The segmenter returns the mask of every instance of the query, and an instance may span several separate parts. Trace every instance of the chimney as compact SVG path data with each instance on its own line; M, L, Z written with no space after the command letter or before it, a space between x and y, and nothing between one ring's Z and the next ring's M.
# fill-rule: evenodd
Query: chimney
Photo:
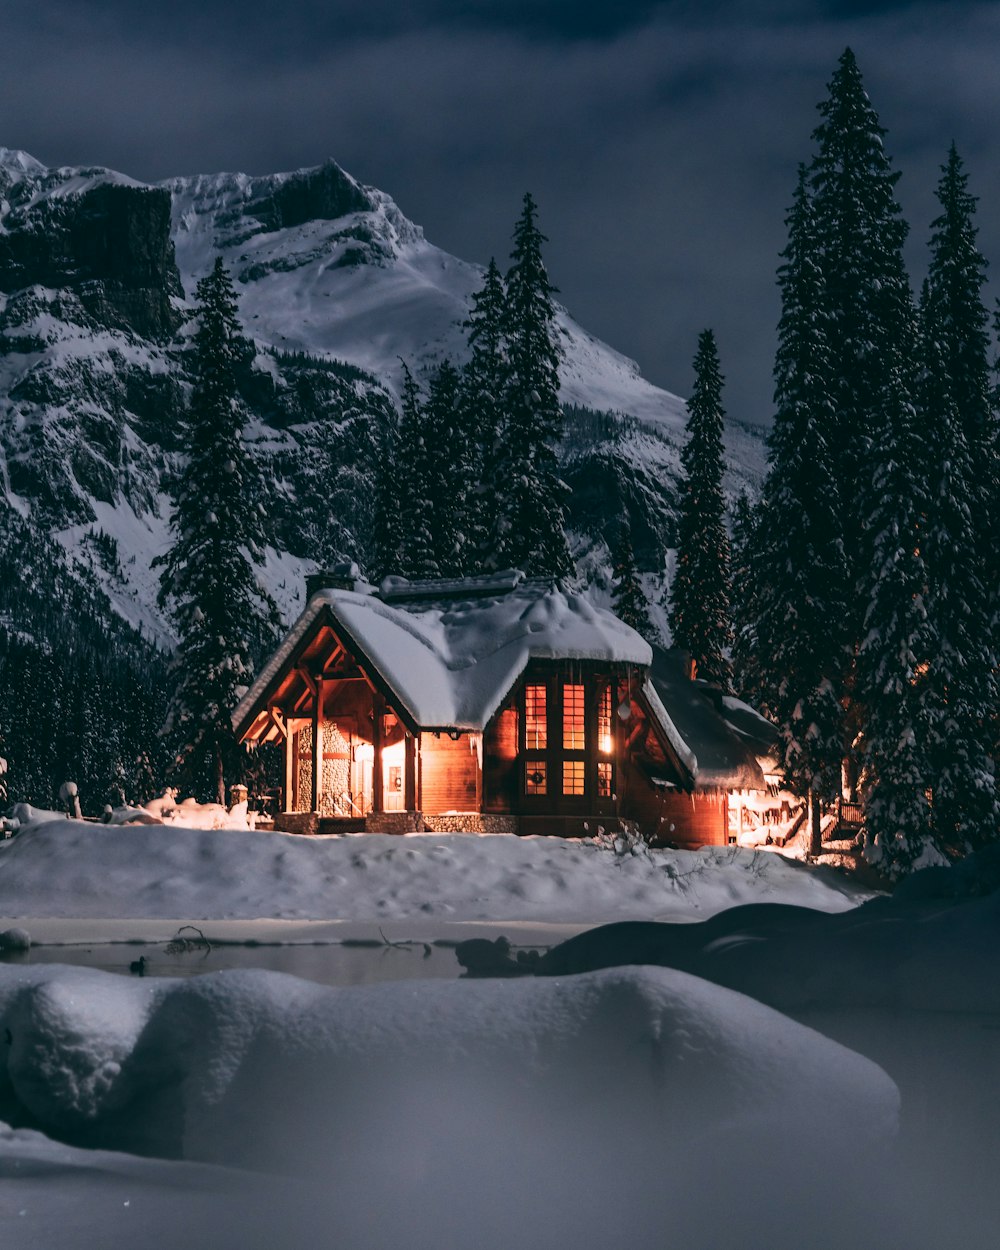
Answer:
M318 570L306 576L305 581L307 602L318 590L329 589L354 590L357 582L361 580L360 570L356 562L342 562L330 569Z

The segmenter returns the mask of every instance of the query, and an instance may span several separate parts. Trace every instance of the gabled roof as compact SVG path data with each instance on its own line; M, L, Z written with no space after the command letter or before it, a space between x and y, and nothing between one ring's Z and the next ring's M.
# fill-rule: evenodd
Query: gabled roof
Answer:
M233 724L240 734L274 689L304 643L324 619L357 655L357 659L393 693L402 710L418 728L483 731L531 659L576 660L648 667L653 653L641 636L607 610L595 606L583 596L546 580L529 580L516 570L484 577L420 583L388 578L380 590L359 581L350 590L336 587L315 590L303 612L233 713Z
M689 679L685 671L685 656L679 651L654 648L650 681L686 749L679 753L693 776L695 789L764 789L765 785L760 759L773 754L778 735L777 728L748 705L703 681Z

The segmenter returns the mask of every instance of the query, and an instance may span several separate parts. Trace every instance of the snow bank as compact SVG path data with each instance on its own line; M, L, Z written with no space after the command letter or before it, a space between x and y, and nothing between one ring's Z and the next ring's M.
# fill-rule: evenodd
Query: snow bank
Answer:
M135 981L73 968L0 969L0 1032L10 1030L0 1080L2 1113L74 1143L280 1173L317 1182L336 1217L335 1245L392 1247L401 1228L408 1247L451 1245L511 1246L530 1228L534 1245L619 1245L611 1234L625 1216L645 1218L647 1236L676 1218L675 1204L708 1166L722 1184L735 1183L750 1159L793 1158L802 1150L829 1159L884 1146L894 1134L899 1101L895 1085L870 1061L742 996L670 970L613 970L560 981L440 982L331 990L270 972L229 972L181 981Z
M461 835L373 835L308 838L270 832L192 829L176 826L103 826L24 808L18 837L0 844L0 915L91 918L122 917L209 919L274 917L373 921L416 918L454 920L528 920L589 923L630 918L696 919L750 901L783 901L835 912L850 909L870 895L831 870L815 870L768 853L715 847L696 852L661 850L621 856L584 843L552 838Z

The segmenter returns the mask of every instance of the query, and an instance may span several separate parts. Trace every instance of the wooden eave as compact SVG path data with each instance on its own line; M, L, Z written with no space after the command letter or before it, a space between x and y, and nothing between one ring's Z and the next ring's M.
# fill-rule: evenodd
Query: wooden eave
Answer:
M276 706L289 718L295 717L302 705L315 695L315 683L319 677L330 681L362 679L384 697L387 705L412 734L419 733L421 728L351 634L334 617L329 607L325 606L308 632L265 689L259 701L237 728L238 741L267 741L277 732L269 709ZM331 667L339 657L353 657L354 662L348 670L339 672Z

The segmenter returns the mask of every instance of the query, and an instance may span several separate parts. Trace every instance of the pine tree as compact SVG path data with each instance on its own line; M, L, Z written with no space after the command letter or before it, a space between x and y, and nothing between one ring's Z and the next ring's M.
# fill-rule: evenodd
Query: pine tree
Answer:
M809 173L815 216L816 254L822 269L829 355L828 392L833 408L828 442L835 455L848 568L863 574L870 565L870 543L862 525L875 503L867 494L870 485L869 460L892 413L913 397L896 393L895 388L907 384L907 370L899 368L899 354L912 348L912 298L902 256L907 227L895 198L896 174L882 144L885 132L865 90L856 60L849 47L842 55L829 86L828 98L818 106L823 119L813 135L818 148ZM860 618L867 595L855 596L852 626L856 641L860 636Z
M974 407L961 411L956 397L970 373L950 372L947 361L957 358L953 319L945 316L946 301L935 298L933 282L941 267L933 264L922 301L922 384L920 390L920 445L925 454L926 500L919 547L929 575L925 601L933 640L919 681L928 718L927 777L931 788L935 842L938 848L958 854L997 839L1000 820L993 753L993 732L996 709L996 662L992 647L990 599L983 574L990 568L979 540L982 525L981 460L974 459L968 443L978 428L967 420Z
M752 554L754 664L763 704L780 727L786 785L811 804L813 852L820 850L820 802L833 800L840 792L844 739L843 691L848 649L846 630L848 587L839 496L832 447L831 365L824 279L819 261L815 219L804 169L800 168L795 197L787 219L788 242L778 274L782 303L775 367L775 420L769 439L769 465Z
M893 878L908 870L933 848L929 791L931 772L928 756L929 718L925 673L937 643L927 614L928 576L922 530L928 504L926 485L921 470L921 446L914 406L901 401L883 429L872 471L872 498L877 501L868 522L872 537L872 587L864 623L864 636L858 652L858 682L866 697L865 762L866 858ZM912 384L902 381L896 393L905 394Z
M461 378L456 368L447 359L437 369L431 379L425 412L424 429L429 451L431 526L433 546L440 575L450 578L463 575L470 557L468 533L471 505L474 452L461 400Z
M495 261L491 258L482 288L473 295L471 312L464 325L467 330L470 355L462 377L462 407L466 426L472 436L470 450L472 462L470 468L475 485L470 501L468 537L471 552L470 564L478 569L493 566L498 543L496 527L503 495L499 470L505 433L504 395L507 373L506 342L504 332L506 296L502 277Z
M400 448L400 425L395 413L390 413L380 425L375 437L375 466L376 482L373 524L373 575L378 580L390 574L398 573L401 567L402 523L399 470Z
M613 587L612 604L615 614L647 640L651 641L656 636L649 615L649 607L639 579L632 542L631 529L627 513L623 511L620 515L612 561L612 571Z
M559 404L558 347L551 285L542 258L541 244L546 241L536 225L536 207L530 194L525 195L522 215L515 227L511 266L506 277L506 316L504 331L508 346L508 371L504 399L507 420L506 432L496 470L499 485L506 497L500 504L497 561L535 575L561 577L569 575L573 569L565 534L563 505L568 491L559 476L556 452L563 433L563 414Z
M426 409L416 382L407 366L404 362L397 463L401 524L400 558L397 572L408 577L424 578L440 576L433 524L434 503L431 460L433 453L426 431Z
M188 457L176 483L171 528L175 542L163 559L158 602L168 610L179 635L176 682L166 730L177 745L177 768L191 781L208 773L216 800L225 802L225 769L236 761L236 745L229 717L252 673L251 646L272 640L278 619L275 605L255 574L252 561L263 557L263 487L243 437L244 413L238 397L237 373L252 358L252 348L240 334L232 282L220 258L197 289L197 330L192 351L193 392L185 421Z
M757 568L756 551L761 540L758 532L759 510L751 502L746 490L742 490L735 501L730 520L730 557L732 592L731 610L734 632L732 651L733 681L735 692L754 705L762 703L762 686L757 660L756 622L757 610Z
M935 690L934 813L939 839L948 846L974 845L997 835L993 774L998 712L996 615L1000 606L1000 563L998 517L1000 470L995 399L990 384L988 313L981 297L987 265L976 244L975 203L957 150L952 144L936 192L942 211L932 224L931 259L922 307L926 367L935 361L935 374L923 410L930 506L925 544L931 580L929 607L939 638L939 649L931 661L929 679Z
M682 471L676 569L671 590L670 625L674 644L690 653L699 676L731 690L732 673L727 651L731 644L729 540L725 524L725 506L722 488L724 411L721 403L722 379L714 334L708 329L700 335L694 363L695 381L688 404L687 439L681 454Z

